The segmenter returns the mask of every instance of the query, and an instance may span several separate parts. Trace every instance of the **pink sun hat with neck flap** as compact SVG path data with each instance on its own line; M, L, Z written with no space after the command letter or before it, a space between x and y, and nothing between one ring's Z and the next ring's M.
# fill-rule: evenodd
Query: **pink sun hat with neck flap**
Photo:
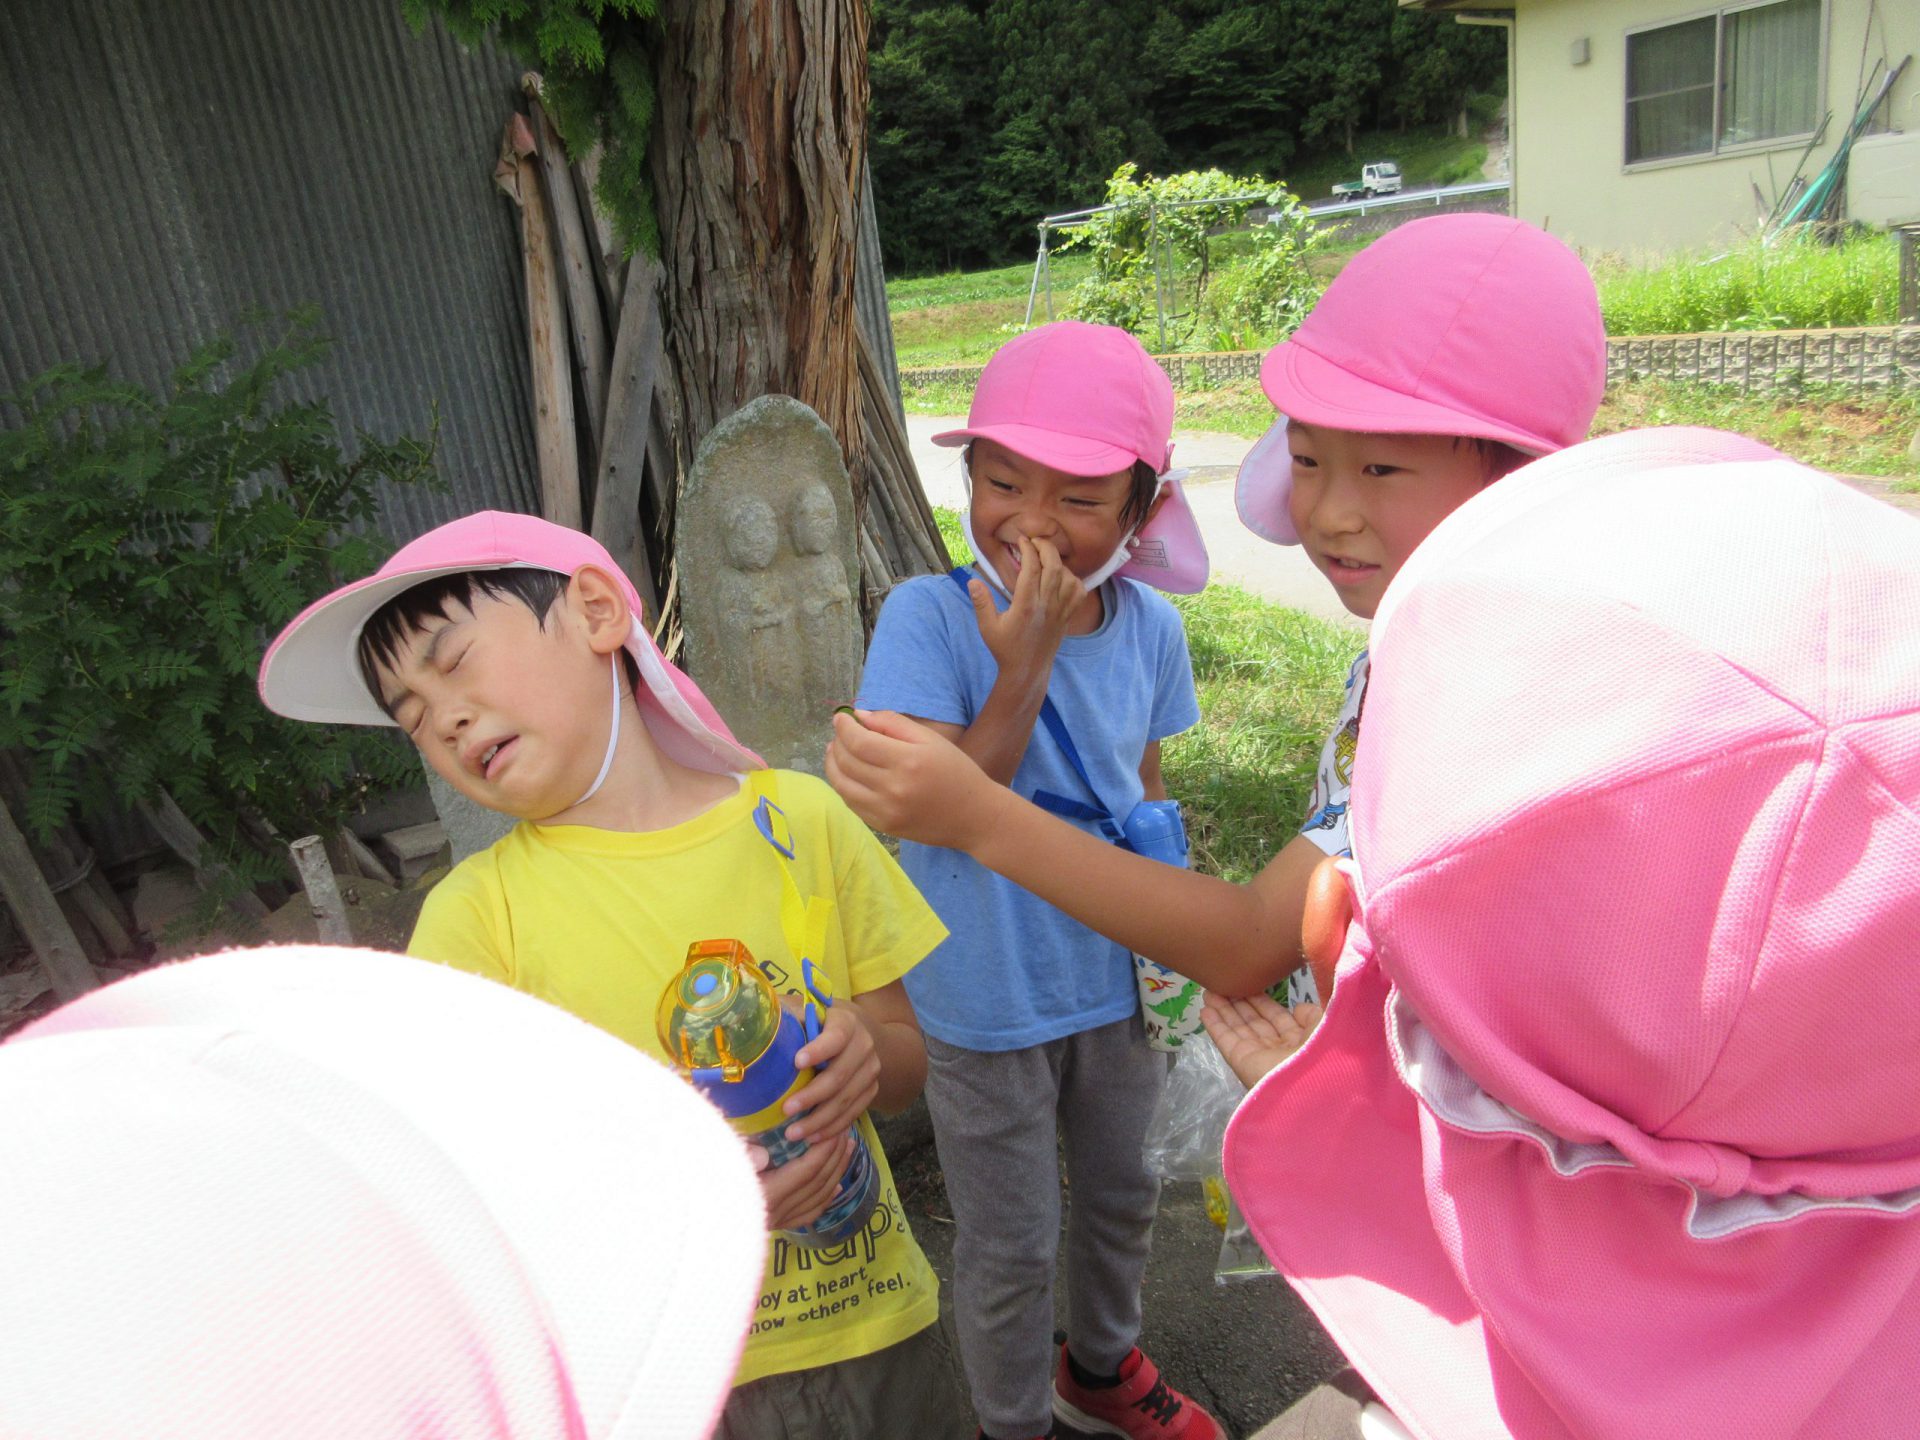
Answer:
M409 957L305 946L226 953L157 967L68 1003L0 1046L0 1102L9 1116L0 1210L8 1240L0 1261L0 1429L39 1440L132 1436L203 1440L696 1440L709 1434L726 1399L759 1291L766 1250L764 1203L742 1143L713 1109L667 1068L574 1016L491 981Z
M1056 320L1014 337L992 355L976 384L966 427L934 434L931 442L949 448L966 447L979 438L991 440L1026 459L1073 476L1110 476L1143 461L1162 479L1161 502L1151 519L1126 541L1130 556L1115 572L1173 594L1197 593L1205 588L1210 566L1203 538L1181 486L1182 471L1171 470L1175 402L1171 379L1134 336L1119 327Z
M1282 417L1244 458L1236 484L1236 507L1250 530L1277 543L1299 543L1290 515L1291 459L1285 431L1287 421L1362 433L1457 436L1501 442L1534 457L1583 441L1598 409L1605 385L1606 343L1594 282L1582 261L1564 243L1526 222L1494 215L1451 215L1416 220L1389 232L1357 254L1334 280L1292 337L1270 350L1261 367L1261 384Z
M393 727L394 720L368 691L356 659L360 637L368 621L386 603L423 582L449 574L516 568L540 569L569 577L588 564L603 569L619 582L633 618L625 648L634 658L640 679L633 692L650 735L669 758L693 768L722 774L764 768L763 760L739 742L691 678L665 660L647 632L638 591L603 546L586 534L530 516L488 510L442 525L402 547L374 575L342 587L309 606L290 622L267 650L260 669L257 692L268 709L294 720Z
M1657 431L1582 444L1517 471L1441 521L1381 605L1352 793L1355 912L1324 1019L1301 1050L1258 1083L1229 1126L1224 1171L1256 1237L1384 1402L1422 1440L1838 1439L1911 1433L1920 1353L1920 737L1920 523L1739 437Z

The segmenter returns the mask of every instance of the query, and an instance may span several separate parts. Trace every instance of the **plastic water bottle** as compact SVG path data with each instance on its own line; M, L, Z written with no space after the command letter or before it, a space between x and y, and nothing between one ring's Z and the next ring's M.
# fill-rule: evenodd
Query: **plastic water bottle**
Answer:
M1141 800L1129 812L1122 825L1122 831L1135 853L1183 868L1187 865L1188 841L1178 800Z
M684 1073L726 1116L735 1130L766 1150L775 1168L805 1153L810 1142L788 1138L787 1127L802 1117L783 1114L785 1100L812 1080L814 1069L796 1067L793 1056L820 1032L820 1009L833 1003L827 978L808 959L801 962L807 994L801 1017L783 1008L771 981L741 941L724 939L699 941L689 947L682 972L665 988L656 1011L659 1039ZM837 1244L858 1233L870 1219L879 1197L879 1172L863 1135L855 1128L853 1153L827 1210L808 1226L783 1232L799 1244L817 1247Z

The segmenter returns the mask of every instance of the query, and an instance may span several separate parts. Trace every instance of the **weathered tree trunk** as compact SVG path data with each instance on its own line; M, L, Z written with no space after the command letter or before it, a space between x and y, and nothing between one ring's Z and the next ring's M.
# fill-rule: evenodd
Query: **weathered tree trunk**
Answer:
M653 147L667 304L666 350L682 404L677 443L684 466L713 425L751 399L770 393L793 395L818 413L841 441L863 527L869 480L868 446L863 425L853 280L868 97L867 8L863 0L769 0L742 6L719 0L664 0Z

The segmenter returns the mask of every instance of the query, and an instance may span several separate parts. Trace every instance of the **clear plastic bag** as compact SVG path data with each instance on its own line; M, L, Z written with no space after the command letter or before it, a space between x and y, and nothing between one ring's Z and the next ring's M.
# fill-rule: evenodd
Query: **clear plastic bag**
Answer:
M1224 1231L1220 1255L1215 1268L1215 1283L1224 1284L1276 1274L1250 1232L1221 1176L1221 1154L1227 1125L1247 1091L1204 1030L1188 1039L1175 1054L1167 1083L1148 1127L1144 1150L1148 1170L1164 1179L1197 1180L1205 1186L1208 1214Z
M1168 1078L1146 1132L1144 1155L1148 1171L1165 1179L1201 1180L1220 1175L1222 1145L1227 1124L1246 1092L1209 1035L1203 1030L1189 1038L1175 1054Z

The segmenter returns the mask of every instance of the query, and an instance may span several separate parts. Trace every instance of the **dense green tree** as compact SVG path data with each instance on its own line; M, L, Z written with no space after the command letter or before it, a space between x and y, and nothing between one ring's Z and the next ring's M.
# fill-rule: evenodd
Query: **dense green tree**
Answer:
M986 37L977 8L951 0L875 0L871 57L872 116L870 157L879 225L889 268L912 272L956 268L998 256L1004 241L993 232L980 198L992 95Z
M1448 16L1406 11L1383 0L874 0L872 164L888 265L906 273L1030 254L1035 224L1043 215L1096 204L1117 165L1129 161L1156 173L1209 168L1283 176L1298 153L1351 147L1355 131L1452 122L1474 92L1498 88L1504 76L1504 37L1495 29L1459 26Z
M1396 82L1382 94L1381 122L1401 126L1431 124L1453 121L1462 113L1467 95L1502 85L1505 69L1505 35L1497 28L1451 23L1448 17L1401 10L1394 14L1390 34L1388 67Z
M1152 97L1156 122L1176 165L1281 173L1295 148L1293 100L1283 83L1281 10L1273 4L1250 6L1239 0L1189 0L1163 9L1150 31L1147 50L1153 69Z
M1043 214L1096 204L1113 169L1129 159L1153 167L1168 157L1152 118L1149 101L1152 79L1143 44L1157 9L1154 0L1102 0L1096 4L1038 0L991 0L984 15L990 50L990 71L980 79L991 94L994 131L988 147L982 191L991 221L1008 242L1019 243Z

